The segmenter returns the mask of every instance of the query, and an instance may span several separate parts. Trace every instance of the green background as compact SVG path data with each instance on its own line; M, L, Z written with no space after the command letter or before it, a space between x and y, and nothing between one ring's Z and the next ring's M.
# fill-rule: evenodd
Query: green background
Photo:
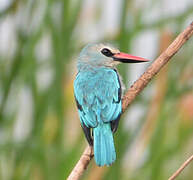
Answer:
M122 0L118 1L91 1L95 5L89 6L89 1L77 0L13 0L4 8L0 9L0 44L8 46L4 49L0 47L0 180L59 180L66 179L82 153L87 144L80 125L73 94L73 83L76 73L76 60L81 49L87 42L110 42L116 45L122 52L134 52L139 56L137 48L133 49L133 44L144 32L155 33L157 38L151 46L148 41L144 41L144 50L149 46L153 48L151 55L144 55L148 58L155 59L193 19L193 4L189 1L185 2L184 10L169 13L172 6L174 10L178 3L167 5L167 1L152 0L139 2ZM129 108L127 112L122 116L120 125L115 137L115 143L117 154L117 161L110 167L98 168L92 160L82 179L95 180L101 179L110 180L124 179L139 180L158 180L167 179L193 152L193 40L191 39L182 48L153 80ZM108 20L107 17L108 3L116 3L120 5L113 11L108 12L108 17L115 14L117 18L111 20L115 28L108 28L112 33L104 32ZM124 65L119 66L119 71L122 76L127 88L128 87L133 65ZM193 164L190 164L178 178L188 180L193 179ZM2 40L10 30L13 36L7 37L9 41ZM2 30L5 26L7 21L9 25L6 29ZM136 114L137 118L132 118Z

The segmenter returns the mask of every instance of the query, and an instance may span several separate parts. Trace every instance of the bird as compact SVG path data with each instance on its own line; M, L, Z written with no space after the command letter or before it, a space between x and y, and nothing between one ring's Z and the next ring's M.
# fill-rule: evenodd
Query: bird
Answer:
M94 157L95 161L98 166L109 166L113 164L116 159L116 154L114 142L113 135L117 130L119 123L120 117L122 113L122 102L121 98L123 93L123 84L120 76L116 68L119 63L137 63L146 62L150 61L144 58L143 58L120 52L118 49L111 45L102 43L90 43L84 47L81 51L77 61L77 66L78 72L74 81L74 92L75 100L77 105L80 122L82 128L89 145L94 147Z

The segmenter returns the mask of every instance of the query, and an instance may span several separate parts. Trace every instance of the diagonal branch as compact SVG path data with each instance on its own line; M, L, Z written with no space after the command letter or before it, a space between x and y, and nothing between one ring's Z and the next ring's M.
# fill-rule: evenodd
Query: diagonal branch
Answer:
M177 37L163 53L152 63L144 73L127 91L124 96L122 100L122 109L124 113L127 108L133 102L136 97L146 86L151 80L172 57L174 55L178 52L178 51L184 44L193 34L193 21L184 31L177 36ZM93 156L93 151L92 147L88 146L85 150L80 159L72 171L68 178L68 180L78 180L84 172L86 169Z
M144 73L128 90L123 98L122 102L123 113L132 102L135 98L146 86L150 81L160 70L172 57L174 55L178 52L178 51L184 44L193 34L193 21L184 31L177 36L177 37L163 53L152 63Z
M187 165L191 163L192 160L193 162L193 155L189 157L180 167L168 180L172 180L176 179L176 178L184 169Z

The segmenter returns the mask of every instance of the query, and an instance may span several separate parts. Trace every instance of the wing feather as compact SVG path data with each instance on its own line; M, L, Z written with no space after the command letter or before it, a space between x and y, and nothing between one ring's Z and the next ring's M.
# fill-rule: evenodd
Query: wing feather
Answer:
M121 104L121 84L116 70L111 69L107 68L98 68L100 69L81 72L78 73L76 79L74 83L74 91L77 104L81 121L83 123L88 127L96 127L101 120L104 122L109 122L117 119L117 118L121 113L122 109Z

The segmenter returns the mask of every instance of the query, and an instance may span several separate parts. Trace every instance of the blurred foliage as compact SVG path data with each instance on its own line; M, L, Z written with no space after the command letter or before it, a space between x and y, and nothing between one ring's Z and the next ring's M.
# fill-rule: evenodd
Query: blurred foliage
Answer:
M16 180L33 179L37 180L66 179L79 158L86 144L79 122L73 95L73 80L76 74L74 59L86 41L80 36L81 24L86 23L90 12L84 12L87 1L79 0L45 0L41 1L35 0L12 0L0 13L0 31L4 22L9 21L11 30L14 35L9 43L9 50L0 51L0 180ZM157 180L167 179L193 151L192 143L193 139L193 63L192 39L183 48L163 70L136 100L133 106L139 105L144 110L142 115L132 128L126 128L125 123L131 112L123 116L118 130L115 136L115 142L117 153L117 161L110 167L99 168L92 161L82 179L129 179L136 180L140 179ZM97 41L111 41L124 51L132 50L132 43L143 31L154 30L159 33L159 42L153 46L158 46L158 54L165 49L174 38L184 27L184 21L193 16L193 5L188 7L185 11L172 16L164 16L146 23L143 17L155 6L161 1L152 1L148 7L143 9L143 6L136 8L133 1L121 0L120 2L117 32L112 35L106 35L102 38L98 38ZM104 10L102 1L97 3L97 8L89 11L96 11L96 23L100 20L101 14ZM193 179L192 168L191 164L178 179ZM121 64L119 68L125 82L128 78L128 67ZM171 24L172 30L168 30Z

